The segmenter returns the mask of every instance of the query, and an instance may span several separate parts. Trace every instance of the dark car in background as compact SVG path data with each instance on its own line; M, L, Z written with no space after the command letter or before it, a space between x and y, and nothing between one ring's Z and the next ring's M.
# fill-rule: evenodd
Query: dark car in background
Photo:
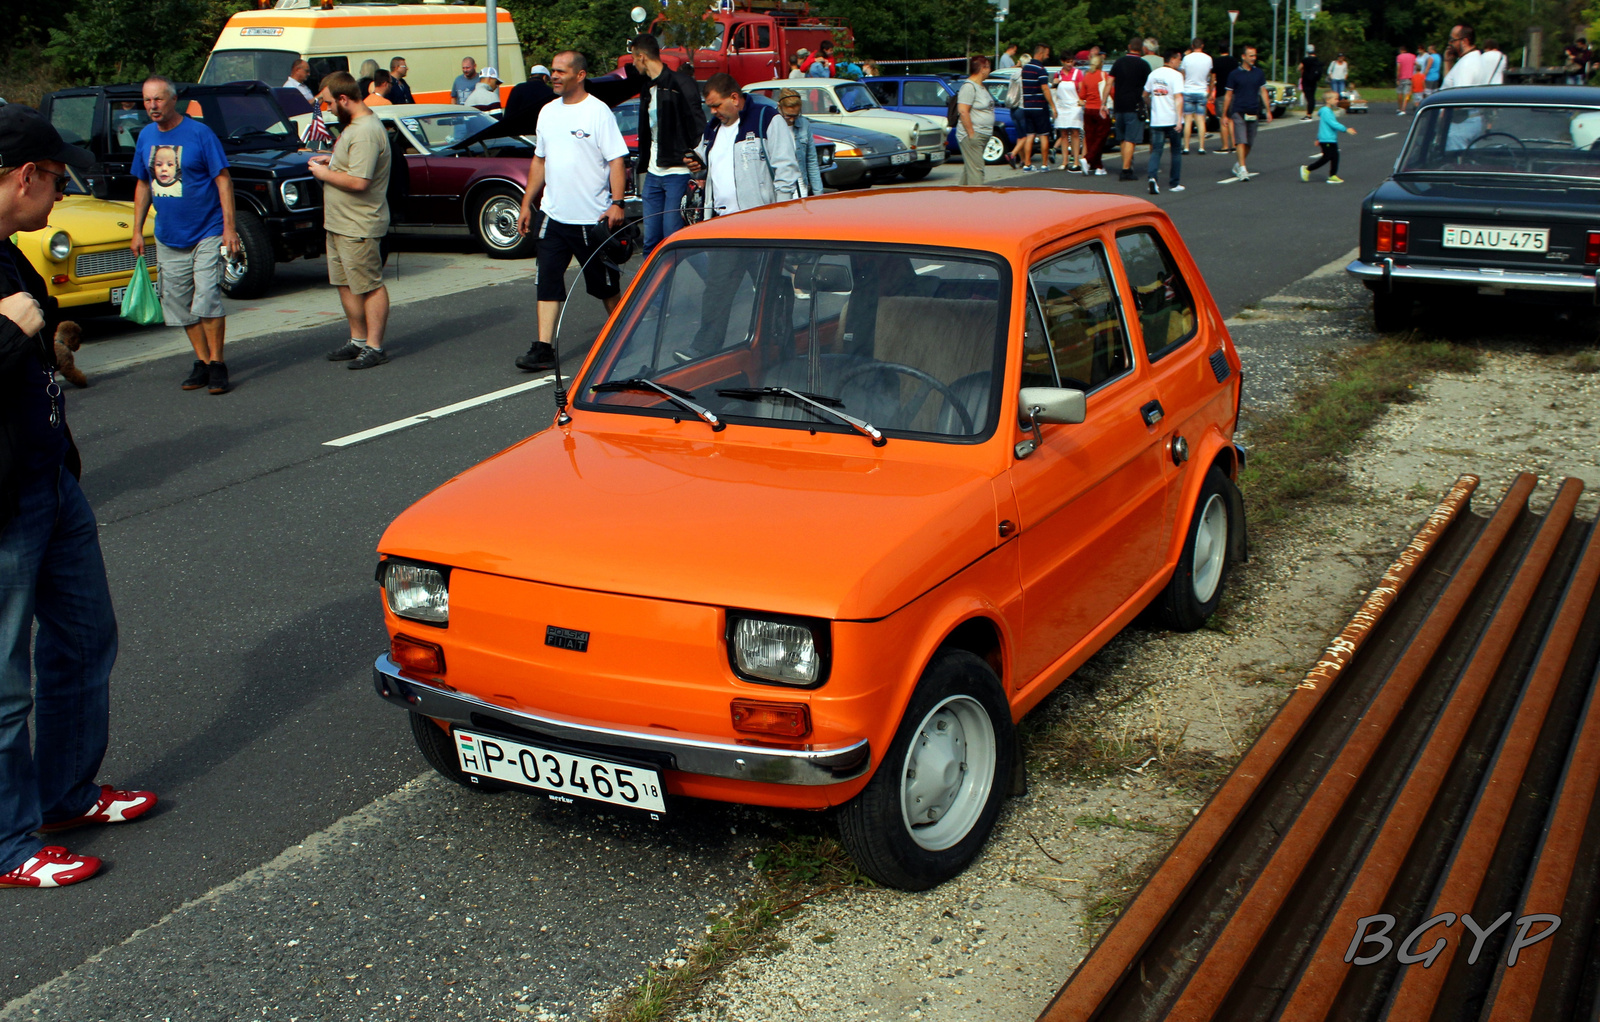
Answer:
M891 181L899 177L903 168L917 158L917 154L894 136L855 125L813 122L813 133L817 138L830 140L833 145L832 168L825 164L822 169L824 185L834 189L847 189Z
M1538 303L1600 304L1595 272L1600 263L1600 87L1494 86L1445 90L1419 104L1393 174L1364 199L1361 215L1359 257L1346 267L1373 292L1375 318L1380 332L1407 327L1416 301L1477 294Z
M176 84L179 110L214 129L227 155L236 199L236 226L243 249L242 259L227 263L222 288L230 298L245 299L264 295L274 277L275 263L323 253L322 187L307 170L308 153L300 151L300 136L268 86L253 81L220 85ZM142 82L66 89L45 95L40 109L66 141L89 149L98 161L86 176L88 186L98 198L133 201L136 181L131 172L138 133L150 121L142 106ZM135 258L129 252L128 268Z
M862 80L877 98L884 108L901 112L948 118L948 100L957 94L963 79L934 75L869 76ZM985 149L984 158L987 164L997 164L1002 162L1014 143L1016 131L1011 110L1004 105L1004 89L1002 84L995 106L995 132ZM956 129L952 126L947 133L946 148L950 155L959 155L959 145L956 139Z

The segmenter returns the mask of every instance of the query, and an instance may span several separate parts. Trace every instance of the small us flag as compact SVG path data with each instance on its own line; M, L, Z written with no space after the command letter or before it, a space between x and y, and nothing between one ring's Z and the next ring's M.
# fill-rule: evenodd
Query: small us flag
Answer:
M333 142L333 138L323 122L319 113L314 111L302 136L302 142L308 146L315 145L329 144Z

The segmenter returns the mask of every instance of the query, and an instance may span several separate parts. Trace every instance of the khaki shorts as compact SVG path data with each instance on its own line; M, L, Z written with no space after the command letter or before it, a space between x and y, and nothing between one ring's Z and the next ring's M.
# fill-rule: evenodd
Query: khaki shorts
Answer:
M363 295L382 287L382 261L380 253L380 238L352 238L326 231L326 256L330 284L349 288L354 294Z

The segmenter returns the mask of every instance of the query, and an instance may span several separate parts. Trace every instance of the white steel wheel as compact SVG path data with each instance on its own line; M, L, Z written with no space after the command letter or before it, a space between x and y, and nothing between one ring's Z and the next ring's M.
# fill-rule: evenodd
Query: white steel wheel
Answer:
M1007 149L1005 142L999 135L991 135L983 152L983 158L986 164L997 164L1003 159Z
M950 848L968 835L984 811L994 781L997 743L992 723L984 707L971 696L957 695L946 698L925 715L912 739L901 771L901 812L909 834L918 846L934 852Z
M1192 581L1194 600L1200 604L1209 603L1219 588L1228 555L1228 511L1224 497L1214 492L1203 505L1195 537Z

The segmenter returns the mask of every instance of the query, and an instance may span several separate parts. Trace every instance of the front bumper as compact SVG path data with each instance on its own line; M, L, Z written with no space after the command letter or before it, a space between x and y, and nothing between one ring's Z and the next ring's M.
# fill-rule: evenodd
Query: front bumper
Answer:
M1590 296L1600 305L1600 294L1595 276L1574 272L1502 271L1484 268L1474 268L1396 265L1391 258L1371 264L1358 259L1347 264L1346 271L1365 281L1379 284L1388 290L1398 283L1414 283L1485 288L1500 290L1512 289L1557 292L1578 296Z
M815 786L851 781L865 774L871 766L870 744L865 738L844 746L789 749L731 743L720 739L675 732L642 731L539 715L492 704L465 693L448 691L404 676L386 653L374 663L374 686L380 696L393 705L431 718L465 726L490 727L497 723L557 740L669 757L671 769L693 774L753 782Z

